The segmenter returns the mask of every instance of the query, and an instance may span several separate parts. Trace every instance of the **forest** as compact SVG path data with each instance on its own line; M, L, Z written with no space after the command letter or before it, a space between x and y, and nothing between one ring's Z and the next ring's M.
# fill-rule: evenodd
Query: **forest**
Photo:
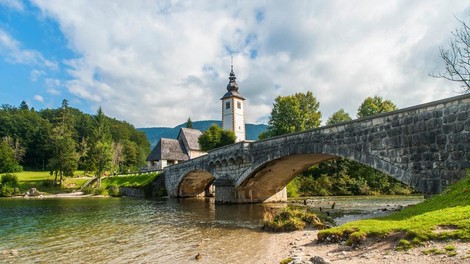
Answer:
M48 170L62 181L62 177L72 175L75 170L82 170L98 177L105 173L120 173L137 170L145 164L145 159L149 152L149 144L144 133L137 130L129 123L106 116L100 107L95 115L91 115L69 106L68 100L63 100L61 107L54 109L44 109L37 111L29 106L23 101L19 106L3 105L0 108L0 173L28 170Z

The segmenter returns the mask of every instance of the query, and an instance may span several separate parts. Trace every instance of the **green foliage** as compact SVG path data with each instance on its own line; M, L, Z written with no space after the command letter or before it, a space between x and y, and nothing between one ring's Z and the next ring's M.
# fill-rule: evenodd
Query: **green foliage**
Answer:
M286 187L287 195L289 197L299 197L299 187L300 183L299 182L299 178L297 177L290 182L289 183Z
M1 177L1 185L8 185L12 187L17 187L18 185L18 178L17 176L13 174L7 173Z
M202 151L207 151L227 145L235 143L236 137L234 132L230 130L225 130L221 128L215 124L214 124L200 136L198 140Z
M193 124L190 117L189 117L186 124L186 128L193 128Z
M398 109L396 105L389 100L384 101L382 97L376 96L372 97L368 97L366 98L358 109L357 116L358 118L370 116L381 113L383 113L396 110Z
M326 123L326 125L331 125L343 122L352 120L352 119L346 111L342 108L341 109L334 113L328 119Z
M7 173L1 177L0 192L0 197L8 197L21 194L18 188L18 178L16 175Z
M408 194L412 193L412 189L404 184L385 174L366 166L356 162L344 159L338 159L336 160L326 161L314 166L297 176L294 180L296 188L296 194L300 196L317 196L340 195L358 195L381 194Z
M262 229L267 231L278 232L284 232L289 231L302 230L308 226L314 227L318 229L323 229L325 226L323 222L317 217L317 215L305 209L295 209L287 207L279 211L274 215L270 212L266 211L264 214L264 219L262 222Z
M13 144L12 140L10 137L6 136L7 137L2 138L0 142L0 173L9 172L15 172L22 171L22 166L19 165L19 162L21 159L22 154L17 152L21 152L21 150L17 150L19 146L16 149L14 145Z
M470 241L470 191L470 172L465 178L450 186L442 193L426 200L423 202L414 206L408 207L397 213L384 217L379 218L362 220L348 223L341 226L326 230L322 230L318 235L319 241L324 241L331 235L351 233L357 231L362 231L369 237L386 236L390 234L402 234L412 241L410 245L416 244L415 237L422 241L437 239L458 239ZM407 242L402 242L404 248ZM435 229L442 229L437 233ZM345 236L339 236L344 239Z
M107 187L108 193L110 196L117 197L121 196L120 189L119 191L119 186L113 185Z
M321 120L321 113L319 110L319 103L310 91L305 94L301 93L297 93L289 96L278 96L275 100L269 121L268 130L260 135L260 139L296 132L319 127Z
M50 144L54 132L53 128L62 127L69 132L70 136L75 143L75 150L80 157L78 161L78 167L82 169L88 166L87 154L93 144L90 139L93 133L94 121L93 117L69 106L68 101L64 100L61 107L56 109L44 109L40 111L29 109L23 104L19 108L7 105L0 106L0 138L8 137L12 139L13 147L15 155L23 153L22 159L18 160L18 164L23 165L26 169L43 170L53 155L51 151L52 147ZM112 141L117 142L121 142L128 141L124 145L129 148L134 148L125 153L131 153L132 157L128 157L124 154L121 168L134 170L145 164L145 159L150 150L148 141L144 133L137 130L131 125L125 122L109 118L103 115L103 117L109 124L109 130L111 134ZM0 145L0 164L4 161L10 161L3 157L4 150ZM17 167L16 171L22 167Z

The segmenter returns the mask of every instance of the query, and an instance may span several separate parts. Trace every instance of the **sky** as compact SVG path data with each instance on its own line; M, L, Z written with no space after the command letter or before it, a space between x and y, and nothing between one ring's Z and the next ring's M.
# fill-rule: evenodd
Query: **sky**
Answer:
M460 90L458 84L429 76L444 71L444 64L439 55L439 47L448 47L452 31L460 26L458 19L470 22L470 2L459 0L359 0L355 1L333 0L214 1L210 0L187 1L143 0L66 0L0 0L0 104L19 105L23 100L36 109L59 108L63 99L68 99L70 105L92 115L101 106L106 115L129 122L137 127L175 126L188 120L221 120L221 98L226 92L232 57L240 93L246 98L245 114L247 123L267 123L276 97L311 91L320 103L323 123L335 112L342 108L354 119L360 105L366 97L376 95L390 100L401 108L458 95Z

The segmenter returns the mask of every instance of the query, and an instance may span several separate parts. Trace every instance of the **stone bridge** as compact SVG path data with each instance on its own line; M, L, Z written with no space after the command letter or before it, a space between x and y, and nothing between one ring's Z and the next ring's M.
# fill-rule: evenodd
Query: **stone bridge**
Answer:
M340 157L354 160L383 172L425 194L438 194L448 185L463 177L466 169L470 167L470 94L467 94L356 120L254 142L242 142L214 150L204 156L171 166L164 169L166 189L171 197L192 197L200 195L210 185L215 185L215 199L217 203L248 203L285 201L287 199L285 187L295 176L311 166L323 161Z

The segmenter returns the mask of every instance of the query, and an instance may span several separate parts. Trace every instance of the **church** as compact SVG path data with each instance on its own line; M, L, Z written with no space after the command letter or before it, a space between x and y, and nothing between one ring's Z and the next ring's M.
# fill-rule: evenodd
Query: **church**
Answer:
M147 170L160 170L167 166L198 157L207 154L201 150L197 139L203 134L200 130L188 128L181 128L179 133L177 139L160 138L160 140L148 156L146 160L147 162ZM222 128L228 130L234 131L236 138L236 142L246 141L246 136L244 106L245 98L239 93L235 75L232 63L227 87L227 91L221 99L222 105Z

